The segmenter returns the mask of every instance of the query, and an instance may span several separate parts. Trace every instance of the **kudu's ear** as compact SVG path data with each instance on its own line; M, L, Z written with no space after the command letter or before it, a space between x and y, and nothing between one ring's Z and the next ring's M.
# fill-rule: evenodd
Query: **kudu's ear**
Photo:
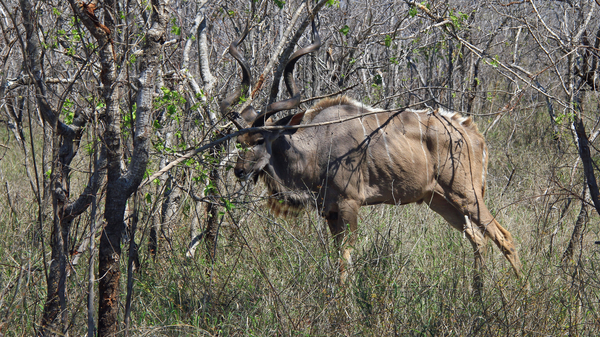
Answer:
M305 114L305 112L301 112L294 115L293 116L290 120L287 125L289 126L293 126L300 125Z
M258 115L257 111L251 106L249 106L245 108L240 115L246 121L247 125L251 125L254 121Z

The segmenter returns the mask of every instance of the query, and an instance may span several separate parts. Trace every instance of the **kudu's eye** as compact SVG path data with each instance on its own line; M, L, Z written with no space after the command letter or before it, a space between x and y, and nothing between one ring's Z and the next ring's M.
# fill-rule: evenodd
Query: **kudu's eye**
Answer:
M265 141L264 138L260 138L262 139L258 139L256 142L256 145L260 145L264 144Z

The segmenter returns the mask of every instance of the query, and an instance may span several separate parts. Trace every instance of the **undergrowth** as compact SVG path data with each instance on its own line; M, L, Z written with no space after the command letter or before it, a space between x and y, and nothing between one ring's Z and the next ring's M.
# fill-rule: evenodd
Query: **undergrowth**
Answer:
M466 238L424 205L363 207L359 217L359 233L348 284L340 286L337 262L325 223L315 212L304 212L298 218L280 219L252 203L235 203L232 212L223 212L215 261L210 260L203 245L193 258L186 257L191 212L181 213L162 236L156 257L147 253L150 208L143 210L140 228L140 265L135 274L130 335L151 336L246 336L417 335L421 336L526 335L596 335L600 330L600 274L600 249L594 242L599 237L598 217L592 206L584 229L583 244L571 259L562 259L581 205L578 195L582 189L580 166L571 174L577 158L573 145L566 142L557 145L542 122L544 115L540 112L531 120L525 141L525 130L514 130L515 121L507 117L487 133L490 157L486 203L498 220L515 238L523 266L524 278L517 279L501 253L491 243L484 274L485 288L480 298L474 297L472 289L473 249ZM0 216L0 333L6 336L33 335L38 328L45 298L45 264L49 256L49 225L39 228L36 203L25 181L16 179L25 173L17 154L7 152L0 162L2 170ZM73 268L68 279L70 335L85 335L86 329L87 252ZM127 260L122 260L123 271L120 316L124 309ZM492 121L478 120L481 131ZM79 239L86 228L83 222L77 229ZM262 187L257 185L253 193L259 194Z

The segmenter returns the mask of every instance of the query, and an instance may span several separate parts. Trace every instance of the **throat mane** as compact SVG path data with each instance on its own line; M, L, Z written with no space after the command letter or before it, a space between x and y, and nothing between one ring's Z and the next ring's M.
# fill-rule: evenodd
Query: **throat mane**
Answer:
M266 202L275 216L290 217L297 217L304 208L310 203L311 197L309 192L305 190L291 190L278 181L273 176L268 173L263 171L260 175L261 180L265 183L269 194L269 198Z

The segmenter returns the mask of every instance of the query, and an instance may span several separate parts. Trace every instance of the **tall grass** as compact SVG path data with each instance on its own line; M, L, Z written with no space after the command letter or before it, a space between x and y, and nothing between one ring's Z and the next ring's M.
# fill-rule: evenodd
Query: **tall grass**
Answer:
M472 288L472 247L462 234L448 226L442 218L423 205L364 207L359 215L359 231L349 285L339 285L336 256L324 221L314 212L307 212L295 219L274 218L260 203L237 203L233 212L224 214L215 261L208 261L201 248L195 258L185 258L185 252L189 243L190 200L182 202L179 220L170 224L168 238L161 238L158 256L154 258L147 254L146 244L152 216L149 204L140 223L140 267L135 275L130 334L143 336L234 335L254 336L417 335L433 336L506 335L597 335L600 331L600 276L600 250L593 242L599 237L598 217L592 209L584 233L583 250L577 251L572 261L561 261L581 204L574 193L581 193L581 168L571 180L571 172L577 157L566 136L560 151L552 140L544 113L522 111L521 115L505 117L486 135L491 152L486 202L499 221L516 239L524 269L524 279L516 279L508 263L496 247L490 244L484 273L485 289L480 298L473 297ZM0 190L0 332L6 336L34 335L39 323L45 297L45 280L42 254L49 254L48 246L43 252L36 222L36 205L23 174L22 160L17 153L7 152L0 162L3 173ZM85 309L87 266L80 262L69 276L69 312L72 336L86 335ZM86 217L74 229L77 240L84 236ZM480 130L492 121L479 120ZM49 238L47 223L42 235ZM123 278L122 308L125 299ZM260 194L260 184L253 193Z

